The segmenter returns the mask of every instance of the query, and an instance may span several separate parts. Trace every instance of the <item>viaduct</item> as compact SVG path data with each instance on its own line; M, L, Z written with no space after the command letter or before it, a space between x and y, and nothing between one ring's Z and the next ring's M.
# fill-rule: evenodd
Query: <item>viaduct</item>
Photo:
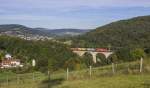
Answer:
M114 53L115 52L113 52L109 50L98 48L97 49L91 48L71 48L71 50L75 53L80 56L84 56L83 55L88 52L89 53L92 55L93 61L95 64L97 62L96 58L97 54L103 54L104 55L106 59L111 55Z

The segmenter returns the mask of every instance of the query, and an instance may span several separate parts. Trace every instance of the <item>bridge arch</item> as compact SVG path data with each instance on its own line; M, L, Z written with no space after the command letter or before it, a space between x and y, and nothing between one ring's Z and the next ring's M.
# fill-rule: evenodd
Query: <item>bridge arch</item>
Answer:
M113 54L109 55L106 59L106 56L105 55L101 53L97 53L96 58L97 58L96 61L97 59L96 66L102 66L107 65L111 63L112 63L112 58Z
M89 66L93 64L93 54L92 56L91 52L85 52L82 57L84 57L84 60L83 61L85 62L86 66Z
M86 53L90 53L92 56L94 64L95 63L98 61L96 60L97 58L96 59L97 54L101 54L105 56L106 59L112 54L114 53L109 51L107 52L101 52L89 51L83 50L85 51L80 50L82 51L76 50L74 50L72 51L80 56L82 56Z
M96 58L97 62L102 62L101 58L102 59L106 59L104 54L98 53L96 55L97 60Z

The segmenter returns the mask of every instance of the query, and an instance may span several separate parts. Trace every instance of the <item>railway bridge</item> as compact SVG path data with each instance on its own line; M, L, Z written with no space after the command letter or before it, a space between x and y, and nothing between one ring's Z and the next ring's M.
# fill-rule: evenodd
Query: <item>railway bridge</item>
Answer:
M106 59L111 55L114 53L114 52L108 49L104 48L71 48L71 50L75 53L80 56L82 56L86 53L88 52L89 53L92 55L93 62L96 63L97 62L96 58L97 54L103 54L104 55Z

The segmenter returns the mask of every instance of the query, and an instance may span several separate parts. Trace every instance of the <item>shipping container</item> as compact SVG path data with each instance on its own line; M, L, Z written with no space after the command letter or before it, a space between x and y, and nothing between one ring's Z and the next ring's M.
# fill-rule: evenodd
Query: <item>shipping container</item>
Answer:
M93 48L87 48L87 51L95 51L95 49Z
M108 52L108 49L104 48L96 48L96 51L99 52Z

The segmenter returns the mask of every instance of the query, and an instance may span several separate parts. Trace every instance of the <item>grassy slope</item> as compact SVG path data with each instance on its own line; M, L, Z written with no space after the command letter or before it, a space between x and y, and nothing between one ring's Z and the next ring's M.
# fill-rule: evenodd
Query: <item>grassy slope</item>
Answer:
M40 84L43 82L44 79L45 81L46 77L44 74L39 73L35 73L34 78L36 79L33 79L33 73L19 74L18 75L16 74L9 73L5 74L1 73L0 78L0 88L39 88L39 86L42 87L40 86L44 86Z
M71 79L68 81L61 82L63 83L52 88L150 88L150 76L148 71L149 71L150 64L149 66L149 60L145 60L144 63L144 69L143 73L139 73L139 61L127 63L119 64L117 65L116 74L114 75L112 75L111 70L111 66L107 66L100 68L94 68L92 75L93 73L93 75L91 79L88 78L88 79L77 77L79 78L75 79L76 80ZM79 70L78 75L80 75L80 76L84 74L84 71L80 71ZM76 73L74 72L73 72L74 74Z
M106 77L101 77L94 79L86 80L82 80L70 81L72 82L68 81L67 81L62 84L58 86L52 87L55 88L149 88L150 86L150 75L116 75L118 76Z
M50 87L49 88L149 88L150 86L150 75L146 75L146 74L144 75L117 75L109 77L110 76L105 77L101 77L89 79L88 80L86 79L79 80L63 81L59 80L57 81L53 81L55 80L48 82L50 83ZM42 75L36 76L36 80L35 83L32 79L32 75L33 74L28 74L28 77L26 73L25 75L24 73L24 78L21 79L19 84L17 84L16 80L11 81L8 85L7 85L6 81L5 83L1 83L1 88L48 88L48 83L44 83L45 79L45 76ZM30 75L30 78L29 76Z
M49 81L47 80L47 76L43 74L39 73L36 73L35 76L35 81L33 81L33 75L32 73L20 74L20 80L18 85L17 82L17 75L15 74L10 73L10 75L8 75L9 79L9 84L7 84L7 75L1 73L0 76L0 88L40 88L48 88L48 84L49 84L49 88L150 88L150 77L149 72L147 72L150 66L149 63L150 62L149 60L145 60L144 63L144 72L141 74L137 73L139 72L139 61L127 63L119 64L117 65L116 74L114 75L112 75L111 66L112 65L98 68L93 68L92 72L92 76L93 77L89 78L89 69L85 69L83 70L70 72L70 77L69 81L65 81L66 74L65 72L61 73L53 73L53 76L51 73L51 80ZM129 68L131 69L127 69L127 65Z

